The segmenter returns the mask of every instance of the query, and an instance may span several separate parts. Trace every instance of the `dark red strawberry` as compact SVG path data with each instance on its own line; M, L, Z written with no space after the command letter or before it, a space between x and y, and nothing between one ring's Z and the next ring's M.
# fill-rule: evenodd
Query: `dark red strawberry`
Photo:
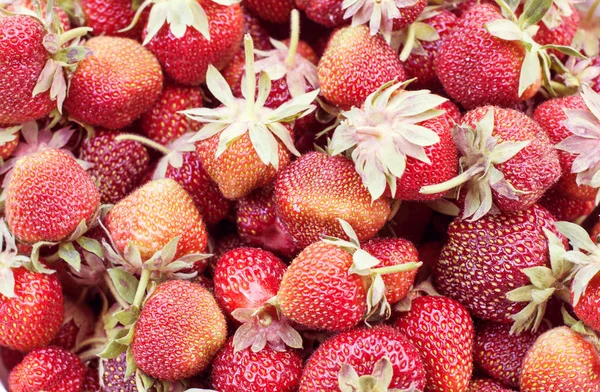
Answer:
M15 350L10 349L6 347L0 347L0 358L5 369L9 372L22 361L25 355L21 351Z
M135 25L131 30L121 32L120 30L125 29L132 22L137 10L134 5L135 2L128 0L81 0L80 5L85 21L85 25L94 29L90 32L95 36L105 35L108 36L116 36L129 38L140 40L144 24L147 19L148 15L147 11L142 14L142 20Z
M308 18L327 27L337 27L345 22L344 16L345 12L342 8L343 0L295 0L296 5L300 10L304 11Z
M594 200L581 200L561 195L557 189L557 185L546 192L539 201L540 205L548 210L557 220L562 221L581 222L593 211L596 206Z
M107 390L102 390L101 387L99 377L99 371L97 361L92 364L88 364L87 370L85 376L82 387L82 392L110 392Z
M295 8L294 0L245 0L245 3L250 10L258 15L262 19L274 23L287 23L289 19L291 11Z
M126 353L124 352L117 357L112 359L103 359L101 360L99 372L101 379L102 392L138 392L136 381L134 376L125 377L127 368L126 357Z

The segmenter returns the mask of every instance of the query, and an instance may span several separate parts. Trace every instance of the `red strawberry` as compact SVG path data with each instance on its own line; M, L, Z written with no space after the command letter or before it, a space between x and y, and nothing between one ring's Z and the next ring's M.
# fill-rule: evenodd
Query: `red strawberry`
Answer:
M426 296L414 299L409 312L404 314L395 322L395 326L405 334L421 355L423 362L427 379L427 391L442 391L447 392L465 390L470 380L473 367L472 357L474 338L474 329L472 320L467 310L458 302L449 298L438 296Z
M243 30L244 34L251 34L255 48L261 50L268 50L273 49L270 40L269 32L263 25L261 20L245 6L244 2L240 3L243 17ZM240 54L243 59L244 54L243 51L240 51L235 55L236 59ZM287 22L290 16L284 21ZM243 49L243 44L240 45Z
M245 3L250 10L258 15L262 19L274 23L285 23L289 20L291 11L295 8L294 0L245 0Z
M535 332L524 331L518 335L511 334L509 325L490 322L480 322L476 328L476 334L474 350L474 362L491 377L505 385L518 388L519 384L522 363L528 351L540 335L549 329L545 323L541 324L539 330Z
M0 158L5 161L11 156L19 144L20 134L19 132L21 128L21 126L6 127L0 126Z
M500 384L496 382L491 379L477 379L470 382L469 389L465 392L514 392L513 390L506 388Z
M353 162L341 156L333 157L322 153L312 152L302 156L283 170L277 179L275 187L275 199L277 206L277 213L283 226L296 241L301 248L319 240L324 235L339 237L345 235L336 218L344 219L357 231L358 239L362 241L372 238L384 225L390 212L390 204L388 198L381 198L373 201L369 193L362 183L361 177L355 170Z
M78 122L110 129L120 129L129 125L152 106L159 97L162 87L163 77L160 65L154 56L137 42L127 38L102 36L92 38L86 42L85 47L93 51L94 55L79 64L72 78L68 96L65 102L65 107L68 111L70 118ZM110 90L110 94L105 93Z
M594 200L581 200L561 195L555 186L544 194L539 201L540 205L548 210L557 220L562 221L581 222L594 210L595 206Z
M9 4L6 8L7 11L17 14L26 14L30 11L34 11L35 14L38 10L38 4L30 0L17 0ZM63 8L66 4L59 2L61 6L54 6L53 9L54 12L58 18L62 26L64 31L68 31L71 26L68 13ZM39 2L39 8L44 16L47 11L47 1L43 0Z
M600 316L597 305L600 300L600 274L597 274L587 283L585 291L578 300L578 301L574 303L573 309L577 317L587 325L596 330L600 330ZM574 281L571 291L571 299L574 300L576 289Z
M225 344L227 331L225 319L212 295L200 285L180 280L172 280L159 285L146 302L135 326L135 332L131 346L135 362L139 368L152 377L164 380L175 381L195 375L205 369L220 348Z
M237 248L246 247L247 245L238 235L234 234L229 234L217 240L211 252L214 255L209 259L207 259L207 269L208 275L213 276L216 265L221 256L227 252L233 250Z
M302 359L298 353L290 349L279 351L266 347L259 352L255 352L248 348L235 352L233 338L231 338L217 355L213 362L211 375L213 387L222 392L237 392L241 390L252 392L260 392L264 391L275 392L293 392L297 391L303 367Z
M344 110L348 110L353 106L360 107L367 97L389 81L404 81L406 77L403 67L394 50L387 44L382 36L371 36L368 27L362 25L354 27L343 27L332 34L318 66L318 79L322 94L330 103L339 107Z
M485 106L468 112L462 119L462 125L453 129L453 135L461 156L462 174L443 184L424 187L421 191L427 194L445 191L462 184L467 188L463 217L473 220L479 219L491 210L510 212L520 211L533 205L554 183L560 175L560 164L556 153L546 134L537 123L523 113L510 109Z
M42 391L51 392L81 392L86 372L86 367L76 355L59 347L50 346L32 351L26 356L22 362L13 369L9 376L9 391L16 392Z
M126 353L124 352L115 358L106 360L102 359L99 371L100 371L102 392L138 392L136 381L134 376L125 377L127 365L126 360Z
M84 381L82 387L82 392L109 392L109 391L101 389L99 377L99 373L98 364L88 365Z
M554 3L543 19L538 23L539 29L533 37L536 42L541 45L558 45L567 46L571 45L578 28L580 20L580 15L577 9L574 5L569 3L559 6ZM555 51L550 52L562 57L566 56Z
M136 9L131 0L81 0L80 5L85 21L85 25L94 29L90 32L95 36L105 35L131 38L136 40L140 40L144 23L148 16L148 11L141 15L144 22L139 22L131 30L125 31L120 31L130 25L136 13Z
M382 386L386 388L398 388L405 389L411 386L419 390L423 390L425 383L425 374L422 361L417 350L409 341L406 336L389 326L381 326L373 328L359 328L338 334L322 343L309 359L305 366L300 385L299 392L324 391L341 391L340 382L344 382L344 390L349 390L350 384L359 391L357 383L360 376L373 375L386 380L388 384Z
M116 141L117 133L98 129L93 136L84 140L81 145L78 158L94 164L88 171L92 179L98 186L102 203L114 204L133 191L138 184L140 175L147 169L150 158L147 150L141 143L134 141Z
M140 127L142 133L149 138L158 143L165 145L188 132L197 132L200 128L200 124L187 118L186 116L178 112L183 110L202 107L203 103L201 89L194 87L187 87L170 84L166 84L163 89L160 97L153 107L141 116Z
M565 326L548 331L539 337L527 354L523 363L520 386L522 392L544 392L553 391L560 392L583 391L590 392L600 390L600 356L597 348L583 336Z
M345 22L344 16L345 12L342 8L343 0L295 0L296 5L300 10L304 11L308 18L327 27L337 27Z
M0 358L5 369L9 372L22 361L25 355L21 351L15 350L10 349L6 347L0 347Z
M94 183L90 177L78 163L70 156L61 150L49 149L19 159L16 163L7 187L5 211L8 225L11 231L19 241L30 244L42 241L58 242L69 237L83 220L89 224L99 206L100 196ZM44 203L40 203L40 197L44 198Z

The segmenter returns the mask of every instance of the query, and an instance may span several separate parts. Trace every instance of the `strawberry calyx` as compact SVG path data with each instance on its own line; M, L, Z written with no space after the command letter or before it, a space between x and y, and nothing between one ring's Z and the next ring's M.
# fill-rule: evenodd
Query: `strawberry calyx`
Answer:
M600 5L600 0L595 0L591 5L586 14L581 20L571 46L579 50L583 50L587 56L594 57L600 54L600 19L595 16L596 11Z
M375 320L386 319L391 316L391 307L385 296L386 288L382 275L385 275L414 270L420 267L424 263L420 262L411 262L389 266L374 268L382 262L360 247L360 243L354 230L349 223L342 219L337 218L343 230L348 237L349 241L334 237L324 236L322 240L324 242L342 248L352 255L353 262L348 271L348 275L358 275L362 277L366 287L368 287L367 294L367 310L364 319L367 324L371 321Z
M344 0L342 4L342 8L345 12L343 16L344 19L352 18L351 26L353 27L365 24L369 21L370 34L375 35L380 32L389 44L393 29L393 23L394 19L401 18L402 15L400 9L411 7L418 3L418 0Z
M551 6L541 20L548 29L554 29L560 26L563 21L563 17L568 17L572 15L574 11L569 0L553 0Z
M22 125L15 125L17 126L0 127L0 148L11 142L15 141L19 136L19 132L22 128ZM0 157L0 167L4 165L4 160Z
M586 325L581 321L576 319L568 312L564 306L561 307L561 313L563 317L563 321L565 325L571 328L575 332L579 334L587 341L594 345L596 349L600 350L600 338L595 330L590 327Z
M232 317L243 324L235 331L233 342L235 353L250 347L253 352L259 352L268 344L270 348L276 351L285 351L287 346L292 348L301 349L303 342L301 335L290 325L290 321L281 313L277 301L277 297L274 297L262 306L256 309L244 308L238 308L232 312Z
M341 392L421 392L413 382L408 389L390 388L393 377L393 368L390 360L386 355L375 363L372 374L359 376L356 371L351 365L346 363L342 364L338 374L338 387Z
M382 196L387 186L391 189L392 195L396 193L397 181L404 173L408 156L431 165L431 160L426 156L424 148L439 143L440 139L436 132L417 123L440 116L445 112L434 108L448 100L427 90L409 91L403 89L409 82L396 83L392 81L385 84L375 92L368 96L362 108L354 108L340 113L344 119L335 129L329 147L333 156L348 151L363 182L374 201Z
M216 159L222 155L230 145L240 137L248 133L253 146L258 156L265 165L272 165L275 169L279 169L278 145L277 138L281 141L290 152L297 156L301 155L295 147L290 131L284 124L292 122L313 112L317 108L313 103L319 92L318 89L298 96L274 109L268 108L264 106L271 89L271 81L267 73L262 72L259 79L258 88L258 95L256 95L256 81L254 69L254 55L253 42L250 35L246 34L244 41L246 58L245 75L242 81L242 92L243 98L234 98L230 87L219 71L214 66L210 65L207 74L207 85L210 91L223 105L214 109L208 108L198 108L186 110L181 112L191 119L205 124L202 128L189 142L194 142L207 139L219 134L219 142L215 155Z
M504 174L494 166L505 162L512 158L532 141L511 142L507 141L501 143L497 137L492 136L494 129L494 108L490 108L484 117L473 127L466 125L456 125L452 131L454 141L461 156L459 160L461 172L458 176L443 183L422 187L420 192L424 194L433 194L447 191L457 187L465 186L467 190L464 209L462 218L475 221L484 216L489 212L496 213L499 209L493 204L492 189L502 196L511 199L517 199L519 194L525 193L516 189L504 178Z
M588 84L600 75L600 66L594 66L590 59L581 60L570 56L564 64L557 58L551 56L553 59L553 68L556 72L555 80L550 81L556 96L562 97L576 94L584 84Z
M514 321L510 332L518 334L526 330L537 331L545 314L547 303L552 297L556 296L565 302L570 303L570 291L568 285L573 264L565 258L567 252L562 241L551 231L544 229L548 242L551 267L537 266L521 270L529 279L531 283L506 293L506 298L513 302L527 302L526 307L516 314L511 316Z
M10 232L4 218L0 218L0 294L7 298L14 298L15 294L14 290L15 286L15 282L13 273L13 269L18 268L22 266L29 261L29 257L23 255L19 255L14 236Z
M428 6L415 22L404 29L394 33L392 37L391 45L397 50L402 46L399 57L401 61L406 61L411 54L422 56L427 54L423 48L421 41L430 42L434 42L440 40L439 34L435 28L426 22L440 13L439 6Z
M433 285L431 281L431 276L429 278L421 282L417 285L412 287L405 297L401 300L394 306L394 310L398 312L409 312L412 307L412 302L416 299L423 296L439 296L442 294L439 294Z
M561 123L573 134L554 146L558 149L578 156L572 163L571 173L577 173L576 180L577 185L586 185L596 189L600 187L600 95L593 90L587 85L583 85L581 89L581 96L589 110L565 109L567 119ZM596 196L596 204L600 203L600 191Z
M287 86L292 97L298 97L304 94L309 84L313 89L318 88L318 82L317 67L312 63L297 52L300 34L300 19L298 10L293 10L291 16L291 31L289 47L283 42L272 39L270 39L271 43L275 49L267 51L255 50L255 53L261 58L255 62L254 69L256 73L264 72L269 76L270 80L279 80L285 77Z

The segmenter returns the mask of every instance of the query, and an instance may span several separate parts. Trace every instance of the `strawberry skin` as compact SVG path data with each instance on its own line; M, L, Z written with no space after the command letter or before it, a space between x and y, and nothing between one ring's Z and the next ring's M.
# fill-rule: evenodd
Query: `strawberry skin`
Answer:
M409 341L415 346L422 358L427 379L427 391L436 392L446 392L463 391L467 388L473 368L472 351L473 353L474 331L473 323L467 310L460 303L447 297L435 296L418 297L412 302L410 311L404 314L395 322L395 326L408 337Z
M388 198L382 198L372 201L369 193L355 169L353 161L341 156L331 156L316 152L311 152L300 157L281 172L277 179L275 187L275 199L277 206L277 213L284 227L295 240L300 247L305 247L312 243L320 240L322 235L327 235L345 239L345 234L336 218L344 219L355 229L359 240L363 241L372 238L384 225L390 212L390 204Z
M28 392L33 391L56 392L81 392L86 372L86 367L76 355L64 349L53 346L44 348L40 348L29 353L20 364L15 367L9 376L9 390L12 392Z
M555 45L570 46L577 31L581 17L577 9L573 4L569 4L572 13L568 16L564 15L559 16L561 19L559 25L553 28L549 28L543 21L538 22L539 29L533 38L539 45L547 45L551 44ZM557 55L561 59L567 56L555 50L551 50L550 53Z
M115 358L106 360L102 360L101 370L102 384L101 392L138 392L135 377L131 377L125 378L127 365L126 360L126 354L125 352Z
M40 241L48 241L57 242L63 240L73 233L82 220L90 221L100 204L100 196L95 184L87 173L72 157L62 150L49 149L19 159L15 165L6 192L5 214L9 228L19 241L30 244ZM40 199L44 199L44 203L40 203Z
M40 21L30 16L16 15L14 16L3 16L0 21L0 124L14 125L45 117L57 106L51 99L48 91L33 96L34 88L49 56L43 44L43 37L47 34Z
M12 270L14 275L15 283L15 298L7 298L0 294L0 345L25 352L47 345L54 337L62 325L64 313L64 299L61 286L55 274L50 275L31 272L21 267Z
M170 179L162 179L147 183L122 200L114 206L105 218L106 227L111 236L118 251L122 254L129 241L138 246L142 260L146 260L177 236L181 236L177 246L176 258L189 254L205 252L208 239L205 225L190 195L176 182Z
M388 45L383 37L379 35L371 36L368 26L362 25L354 27L343 27L332 34L318 66L318 77L321 94L332 104L346 111L353 106L361 107L368 96L386 83L393 80L401 82L406 79L405 71L395 51Z
M564 196L559 193L556 186L545 193L543 197L539 200L539 204L546 209L559 221L579 222L592 213L595 207L595 202L593 199L589 200L582 200Z
M300 355L294 350L290 349L280 352L267 346L258 352L254 352L249 348L236 352L234 350L233 338L230 338L218 354L213 362L211 375L213 388L221 392L237 392L241 390L252 392L296 392L302 372L303 364Z
M71 82L70 89L64 104L71 118L79 122L108 129L120 129L129 125L152 106L159 97L163 82L163 76L160 65L156 58L138 42L128 38L101 36L92 38L86 42L85 46L93 51L94 55L81 62L74 73Z
M491 35L486 28L486 23L503 18L498 7L490 4L480 4L472 7L459 19L451 35L444 39L436 57L435 66L437 74L445 90L453 99L468 109L487 104L507 107L532 97L539 90L540 82L530 86L519 98L518 93L521 67L525 56L525 48L521 43L514 41L505 41Z
M299 9L304 11L308 18L327 27L335 27L345 23L344 14L345 12L342 8L343 0L295 0L296 5Z
M479 379L471 381L469 385L467 392L514 392L514 390L506 388L500 384L490 379Z
M189 377L199 373L207 367L220 348L225 344L227 334L226 321L211 293L200 285L183 280L172 280L159 285L145 304L136 325L133 341L131 345L134 358L139 368L152 377L164 380L174 381Z
M390 326L380 326L372 328L358 328L338 334L321 344L306 363L300 385L299 392L327 391L339 391L338 376L342 364L350 364L359 376L371 374L375 363L386 355L390 359L393 369L393 375L390 388L407 388L413 383L418 390L423 390L425 385L425 373L419 353L406 336Z
M584 294L582 294L577 304L573 308L576 315L586 325L596 330L600 330L600 314L598 311L598 304L600 301L600 273L590 280L585 290ZM573 301L573 288L571 291L571 298Z
M148 10L142 14L141 19L132 29L124 32L119 32L119 30L126 28L132 21L136 13L131 0L81 0L80 3L85 21L85 25L93 29L91 33L95 36L105 35L122 37L140 40L144 24L143 22L148 18Z
M582 336L567 327L563 326L548 331L539 337L527 354L523 363L520 387L522 392L570 392L574 391L591 392L600 390L600 358L597 348Z
M114 204L134 190L138 183L140 177L148 167L150 157L145 147L140 142L128 140L115 141L119 133L101 130L95 132L94 136L83 140L79 153L79 158L94 165L87 171L92 179L98 186L102 204Z
M245 3L250 10L258 15L263 20L274 23L286 23L289 21L291 12L295 7L294 0L246 0Z

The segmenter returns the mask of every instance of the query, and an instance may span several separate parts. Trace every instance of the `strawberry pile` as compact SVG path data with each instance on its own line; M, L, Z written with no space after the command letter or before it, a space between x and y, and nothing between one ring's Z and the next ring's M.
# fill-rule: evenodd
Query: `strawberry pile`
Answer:
M0 0L0 367L9 371L3 387L15 392L600 392L600 187L600 0L405 0Z

